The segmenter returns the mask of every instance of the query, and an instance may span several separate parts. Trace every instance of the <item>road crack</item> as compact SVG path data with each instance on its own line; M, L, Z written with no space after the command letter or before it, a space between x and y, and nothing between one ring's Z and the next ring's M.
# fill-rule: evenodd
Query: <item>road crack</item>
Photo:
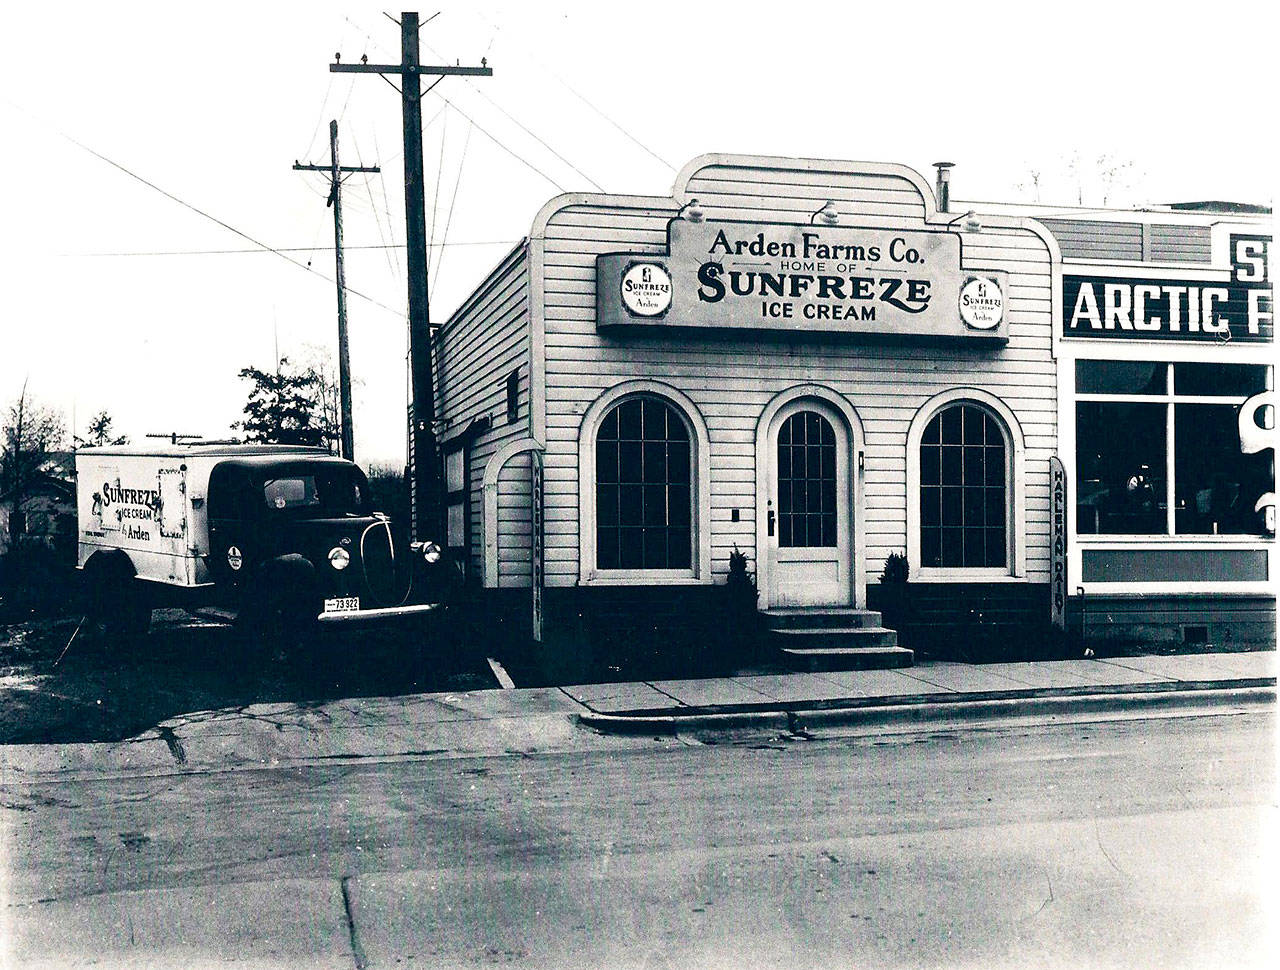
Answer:
M340 883L344 912L354 962L356 970L366 970L367 960L360 941L353 913L353 907L349 887L352 876L343 876Z
M187 760L184 746L172 728L168 726L163 725L156 728L157 735L164 741L178 765L185 765Z

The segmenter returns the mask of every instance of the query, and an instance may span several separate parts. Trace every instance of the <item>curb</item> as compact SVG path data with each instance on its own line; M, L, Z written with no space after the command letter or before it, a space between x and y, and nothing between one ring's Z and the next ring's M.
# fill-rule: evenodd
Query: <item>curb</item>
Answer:
M725 708L692 708L676 714L670 708L654 714L607 714L592 712L577 715L579 724L606 733L631 734L671 734L693 730L725 730L739 728L775 728L795 734L819 727L928 724L936 722L1091 713L1157 711L1174 709L1223 707L1232 704L1275 704L1276 678L1261 678L1236 682L1173 683L1167 685L1144 685L1142 689L1099 687L1086 692L1040 691L1015 697L970 695L944 699L935 694L903 699L872 698L755 706L748 710Z

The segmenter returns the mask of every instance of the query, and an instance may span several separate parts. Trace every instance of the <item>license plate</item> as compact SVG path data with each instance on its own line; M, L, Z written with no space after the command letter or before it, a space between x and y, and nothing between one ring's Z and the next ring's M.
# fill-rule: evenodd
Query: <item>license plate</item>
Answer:
M334 613L357 612L360 607L358 596L348 597L330 598L324 600L324 614Z

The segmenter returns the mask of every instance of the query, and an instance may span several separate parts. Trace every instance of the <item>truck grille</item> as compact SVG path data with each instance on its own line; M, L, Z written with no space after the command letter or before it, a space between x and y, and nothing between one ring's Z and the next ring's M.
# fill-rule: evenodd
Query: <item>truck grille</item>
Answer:
M398 605L404 594L403 584L398 576L397 563L389 525L384 522L371 524L364 532L360 541L360 557L366 586L377 607L388 607Z

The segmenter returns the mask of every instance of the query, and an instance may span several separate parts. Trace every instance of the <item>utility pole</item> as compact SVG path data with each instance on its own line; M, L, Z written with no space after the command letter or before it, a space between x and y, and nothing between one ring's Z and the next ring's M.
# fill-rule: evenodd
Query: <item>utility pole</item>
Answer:
M349 352L343 249L341 202L342 173L378 173L381 169L376 166L340 166L338 154L338 120L332 120L329 125L331 156L329 165L300 164L295 160L293 170L318 171L328 172L330 177L330 191L326 205L334 209L334 221L338 330L340 402L341 414L341 457L354 461L354 449Z
M434 431L435 406L429 310L424 176L422 147L421 76L437 76L436 84L447 75L491 76L493 71L482 62L482 67L421 66L419 55L419 18L416 12L401 13L402 59L399 65L343 64L336 58L329 71L336 73L369 73L400 76L403 120L410 371L413 420L411 430L411 502L413 509L413 537L441 541L442 511L439 462Z

